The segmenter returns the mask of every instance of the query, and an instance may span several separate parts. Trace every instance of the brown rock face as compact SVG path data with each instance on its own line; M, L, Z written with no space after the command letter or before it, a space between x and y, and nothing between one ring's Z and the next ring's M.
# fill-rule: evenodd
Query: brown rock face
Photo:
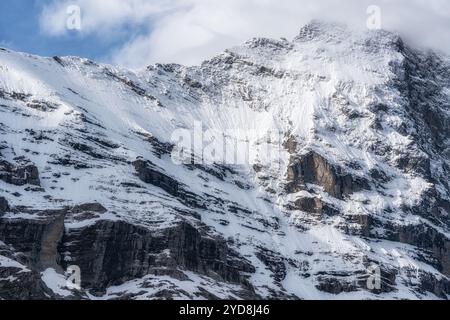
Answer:
M341 199L352 194L352 193L369 188L368 182L362 178L354 177L349 174L345 174L341 168L333 165L329 164L327 160L316 152L312 151L305 155L294 159L292 159L288 171L288 180L287 191L293 193L305 189L306 184L314 184L323 187L324 190L332 196L336 198Z
M39 270L43 270L50 267L57 268L58 258L57 246L62 237L64 230L64 215L57 215L53 216L44 217L34 220L14 219L6 219L0 220L0 241L13 246L15 250L23 253L27 257L28 265Z
M318 214L322 213L323 205L322 201L320 199L312 197L304 197L295 201L295 203L296 207L305 212L311 213Z
M63 236L64 232L64 215L59 215L61 216L56 216L54 220L46 227L41 243L40 259L40 267L43 271L48 268L53 268L56 270L60 270L59 264L59 257L58 246Z
M316 197L301 197L295 201L295 209L320 216L323 215L328 215L330 216L339 214L339 211L334 208L322 200Z

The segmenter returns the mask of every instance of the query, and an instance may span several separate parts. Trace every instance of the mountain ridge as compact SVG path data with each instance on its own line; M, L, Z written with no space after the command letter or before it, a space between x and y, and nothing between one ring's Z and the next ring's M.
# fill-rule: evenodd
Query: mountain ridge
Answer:
M449 149L449 58L408 48L398 36L381 30L362 33L335 31L335 25L312 22L293 41L256 38L193 67L159 63L136 72L72 57L43 58L0 50L1 155L0 160L0 274L14 281L0 280L0 298L35 298L44 297L93 299L222 298L393 299L448 298L450 266L449 255L450 166ZM69 290L62 272L72 265L80 267L82 291ZM31 284L29 292L19 293L11 289L15 281ZM181 155L184 161L174 164L173 155ZM199 134L200 148L192 147ZM245 153L244 162L235 161Z

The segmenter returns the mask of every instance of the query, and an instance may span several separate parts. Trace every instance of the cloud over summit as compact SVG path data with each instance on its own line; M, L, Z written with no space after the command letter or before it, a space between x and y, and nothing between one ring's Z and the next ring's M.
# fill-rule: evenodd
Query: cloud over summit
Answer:
M450 45L448 39L450 32L450 0L301 0L137 0L72 0L70 1L54 1L42 9L40 21L41 31L49 37L60 37L66 34L67 7L74 4L80 6L82 15L80 35L110 38L119 33L127 33L127 40L111 52L105 54L105 60L132 68L138 68L158 62L173 62L185 64L196 64L228 47L236 45L250 38L260 36L277 38L282 37L292 38L297 34L301 26L314 19L343 22L355 28L366 28L366 22L368 17L367 8L373 4L381 8L381 22L384 29L395 31L419 45L432 47L450 53Z

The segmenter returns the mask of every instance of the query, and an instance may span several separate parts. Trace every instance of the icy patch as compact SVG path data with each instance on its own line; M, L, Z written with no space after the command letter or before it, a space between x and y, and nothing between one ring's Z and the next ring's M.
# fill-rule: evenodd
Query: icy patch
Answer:
M52 269L53 268L49 268L40 274L43 281L47 286L50 289L56 294L60 296L66 297L72 295L71 291L67 288L67 280L64 275L57 273L56 270Z

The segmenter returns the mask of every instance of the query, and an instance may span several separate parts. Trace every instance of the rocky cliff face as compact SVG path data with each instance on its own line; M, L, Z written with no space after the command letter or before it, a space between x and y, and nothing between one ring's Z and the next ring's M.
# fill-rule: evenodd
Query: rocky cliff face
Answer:
M359 34L341 26L314 22L304 27L294 40L253 39L195 67L157 64L137 73L73 57L42 58L1 49L0 58L0 299L170 299L174 298L289 299L338 299L357 298L380 299L448 299L450 295L450 183L450 130L450 61L446 56L412 49L394 34L382 31Z

